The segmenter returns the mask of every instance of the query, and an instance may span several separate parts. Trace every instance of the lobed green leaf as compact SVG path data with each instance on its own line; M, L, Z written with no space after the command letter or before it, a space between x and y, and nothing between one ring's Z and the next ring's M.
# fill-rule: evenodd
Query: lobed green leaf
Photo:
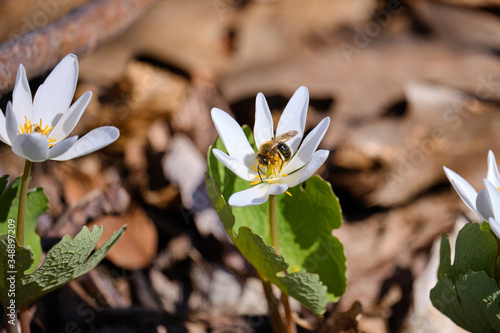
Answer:
M451 251L448 237L444 234L441 241L440 256L440 265L438 271L438 281L435 287L431 290L430 297L434 306L461 327L472 332L500 332L500 291L497 282L494 278L497 273L497 258L498 248L497 241L486 222L481 227L476 223L467 224L459 231L456 242L454 261L451 265Z
M17 284L15 296L17 309L28 305L43 295L79 277L94 268L104 257L110 249L123 234L125 230L125 226L114 233L100 248L90 255L102 235L103 227L95 227L90 231L86 226L73 238L67 235L48 252L43 263L37 270L30 274L24 274L33 262L33 256L28 248L21 248L15 243L15 268L6 270L9 258L3 258L2 262L3 266L0 273L0 299L5 308L8 303L6 292L8 288L5 282L6 275L10 270L15 271L15 279ZM8 248L12 243L7 235L2 235L0 239L0 253L7 253Z
M263 278L271 282L280 288L283 292L299 301L306 307L316 314L321 316L325 311L325 307L327 302L326 295L327 288L321 282L318 275L305 272L295 272L286 275L281 272L288 270L289 265L285 261L284 257L276 254L274 247L266 245L266 244L261 236L252 232L251 228L242 225L238 230L237 236L233 231L233 227L235 218L219 191L213 179L206 178L205 180L211 201L216 209L222 222L226 228L226 230L236 246L247 260L252 264Z
M446 275L441 279L431 291L430 295L433 305L440 311L461 327L471 332L483 333L500 332L500 291L495 280L487 275L484 271L474 272L469 270L464 274L458 274L456 282Z

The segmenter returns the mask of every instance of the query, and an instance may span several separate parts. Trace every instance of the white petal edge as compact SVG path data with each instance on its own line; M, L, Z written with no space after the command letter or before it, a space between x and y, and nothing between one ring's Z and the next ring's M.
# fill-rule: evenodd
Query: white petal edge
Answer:
M48 159L52 159L61 155L67 152L74 144L78 139L78 136L73 136L68 138L67 138L54 145L53 147L49 149L49 152Z
M18 70L15 84L12 95L12 106L18 118L18 123L22 123L25 121L24 117L30 120L33 120L32 115L33 100L27 77L24 66L20 63Z
M278 195L282 194L286 192L288 188L288 185L284 184L272 184L269 190L269 194L272 195Z
M262 93L258 93L256 100L256 105L254 130L253 132L256 145L259 147L264 143L274 137L273 119L267 102L264 95Z
M211 151L213 151L214 155L218 160L239 177L248 181L256 181L257 172L253 171L253 169L250 169L240 161L228 155L222 151L215 148Z
M116 127L110 126L104 126L95 129L88 133L84 136L75 142L73 146L66 152L54 158L50 158L53 160L62 161L71 159L86 155L102 148L110 144L116 140L119 136L119 131Z
M268 184L260 184L245 190L235 193L229 198L228 202L230 206L237 207L242 207L247 206L258 205L266 202L269 197L269 193L268 193L270 185Z
M500 220L500 193L498 189L489 181L486 179L483 180L490 202L490 206L492 210L493 214L493 216L497 221Z
M475 212L478 214L482 221L487 221L489 218L494 216L491 206L489 197L485 188L478 193L476 200L476 208Z
M8 145L11 145L11 142L8 136L6 128L6 119L1 109L0 110L0 141Z
M19 124L16 117L10 101L7 103L6 114L6 130L8 138L11 143L13 143L14 139L18 136L19 126Z
M38 89L35 95L33 105L33 119L36 123L41 118L44 125L55 126L62 113L68 110L74 95L77 83L78 75L78 61L76 55L70 54L61 60Z
M488 167L487 178L496 188L500 187L500 177L495 157L493 152L490 150L488 154Z
M90 91L87 91L64 113L57 123L54 128L49 135L51 139L62 140L68 136L77 124L84 112L90 101L92 94Z
M295 154L290 162L286 164L282 171L282 173L288 174L302 167L311 159L313 155L327 131L330 123L330 118L326 117L307 135L301 144L296 154Z
M308 90L305 86L301 86L296 91L289 101L284 110L277 125L276 136L278 136L286 132L293 130L298 131L298 134L287 142L288 146L291 148L292 152L296 151L303 137L305 127L309 100L309 94Z
M229 114L217 108L213 108L211 112L212 119L219 135L229 155L249 167L256 164L255 157L255 153L244 133L243 129L239 125Z
M478 194L474 188L464 179L459 175L447 167L443 167L444 171L450 182L462 200L472 211L477 212L476 207L476 199Z
M329 155L329 150L317 150L314 154L310 161L301 169L294 173L284 178L284 182L291 188L303 182L309 178L319 169L321 165L325 162Z
M500 238L500 223L496 220L494 218L490 218L488 221L491 228L496 235L496 236Z
M39 133L34 133L32 134L25 134L16 136L14 140L12 140L12 149L14 153L21 157L34 162L42 162L46 160L48 156L49 144L47 137Z

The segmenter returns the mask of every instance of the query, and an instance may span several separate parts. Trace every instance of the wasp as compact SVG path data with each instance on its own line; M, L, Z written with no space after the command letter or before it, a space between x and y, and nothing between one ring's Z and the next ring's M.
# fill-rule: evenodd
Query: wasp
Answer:
M258 173L261 182L263 173L261 167L271 168L273 174L275 174L276 167L279 167L279 172L283 168L284 164L290 160L292 156L291 148L285 142L289 140L296 136L299 133L295 130L291 130L271 139L260 146L258 152L256 156Z

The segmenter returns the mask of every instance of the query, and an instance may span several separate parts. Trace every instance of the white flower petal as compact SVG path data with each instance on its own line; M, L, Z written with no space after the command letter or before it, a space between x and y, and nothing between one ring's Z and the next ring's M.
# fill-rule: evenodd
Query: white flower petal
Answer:
M294 173L284 178L284 182L291 188L303 182L312 176L326 160L330 152L326 150L317 150L314 154L310 161L301 169Z
M119 136L119 131L116 127L110 126L104 126L95 129L88 133L77 141L74 144L68 151L56 157L51 159L60 161L67 160L75 158L91 153L104 147L110 144L116 140Z
M302 139L304 132L309 100L309 93L306 87L303 86L298 88L288 103L283 112L277 125L276 136L278 136L284 133L293 130L297 130L298 134L287 142L287 144L291 149L293 154L296 151Z
M16 136L12 142L12 149L14 153L21 157L34 162L42 162L46 160L48 156L49 144L47 137L39 133L34 133L32 134L28 134L20 135Z
M11 142L8 136L6 128L6 120L4 115L1 109L0 110L0 141L1 141L8 145L11 145Z
M264 143L270 140L274 135L273 121L272 117L267 101L262 93L258 93L256 100L256 106L254 130L253 132L256 145L259 147Z
M286 192L288 188L288 185L284 184L272 184L269 190L269 194L272 195L278 195L282 194Z
M241 207L261 204L267 201L269 196L269 184L260 184L251 188L233 194L228 201L229 205L236 207Z
M255 153L247 139L242 129L236 121L229 115L225 112L214 107L211 112L212 119L216 127L218 133L224 145L230 156L238 160L242 163L249 167L256 164Z
M24 66L20 64L18 69L17 74L15 85L13 90L12 99L12 106L15 112L18 119L18 123L24 123L25 117L28 119L32 119L32 107L33 101Z
M488 221L491 228L496 235L496 236L500 238L500 223L496 220L494 218L490 217L489 221Z
M301 144L296 154L295 154L290 162L286 164L282 171L282 173L288 174L304 166L311 158L319 145L325 134L329 126L330 118L326 117L308 134Z
M500 177L497 165L495 158L494 153L490 150L488 154L488 167L487 178L496 188L500 187Z
M475 211L483 221L487 221L489 218L494 216L492 211L489 197L486 190L484 189L478 193L476 200L476 209Z
M59 142L49 149L49 152L48 159L52 159L56 157L61 155L69 150L74 144L77 140L79 136L73 136Z
M494 219L499 221L500 217L500 193L499 191L492 183L485 179L483 182L490 202L490 206L492 210ZM490 217L492 216L488 216L488 218Z
M70 54L63 58L60 62L49 75L43 84L39 86L34 98L33 107L33 120L37 122L41 118L43 125L55 126L62 114L67 111L73 98L76 87L78 75L78 63L77 58L74 54Z
M19 125L10 101L7 103L6 114L6 130L8 138L12 144L14 140L16 136L17 137L19 129Z
M240 161L228 155L222 151L218 149L214 148L213 151L215 157L223 164L235 174L239 177L248 181L255 181L257 174L254 170L249 168Z
M476 212L476 198L478 194L474 188L464 179L459 175L447 167L443 167L444 171L450 182L453 186L463 201L471 210Z
M65 112L57 123L54 128L50 133L50 138L58 141L63 139L67 137L71 132L74 128L80 119L88 104L92 96L92 92L87 91L71 106L69 110Z

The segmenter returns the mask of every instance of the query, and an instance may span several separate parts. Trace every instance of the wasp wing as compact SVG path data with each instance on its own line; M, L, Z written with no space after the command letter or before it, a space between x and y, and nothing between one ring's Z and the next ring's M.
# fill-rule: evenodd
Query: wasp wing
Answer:
M271 148L272 149L274 148L280 143L286 142L294 137L298 134L298 131L294 130L293 130L286 132L272 139L273 144Z

